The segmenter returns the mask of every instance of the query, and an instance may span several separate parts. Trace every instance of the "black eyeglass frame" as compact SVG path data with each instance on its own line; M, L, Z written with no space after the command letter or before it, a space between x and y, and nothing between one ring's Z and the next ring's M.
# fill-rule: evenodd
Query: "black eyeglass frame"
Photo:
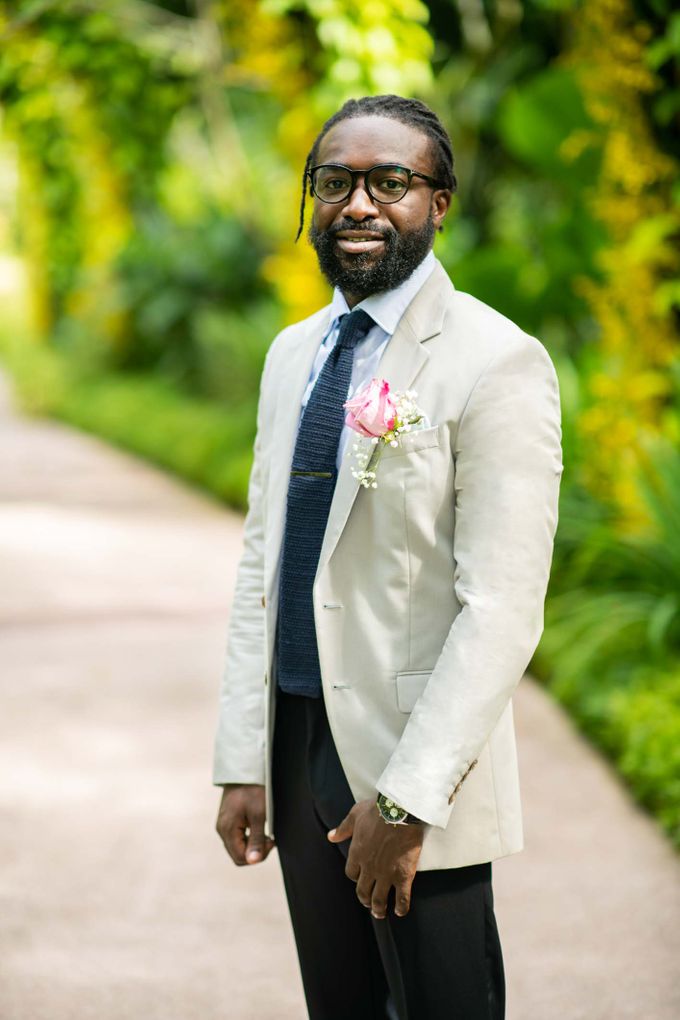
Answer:
M337 204L349 200L357 185L357 177L366 176L376 169L396 168L405 171L408 175L408 181L405 191L396 199L387 201L375 197L366 179L364 183L371 200L380 204L395 204L403 199L409 191L413 177L418 177L426 181L433 188L446 188L445 184L430 176L395 163L389 163L377 164L369 168L354 170L342 164L330 163L313 166L305 173L309 180L311 193L325 204ZM351 179L351 185L347 194L336 200L323 199L315 190L313 176L316 171L328 167L340 169L349 172Z

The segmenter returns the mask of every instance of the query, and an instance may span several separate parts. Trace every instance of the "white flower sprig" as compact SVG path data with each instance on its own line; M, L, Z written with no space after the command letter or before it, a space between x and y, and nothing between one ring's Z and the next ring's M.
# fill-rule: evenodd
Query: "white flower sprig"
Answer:
M391 392L385 380L372 379L346 406L350 409L345 422L356 430L368 443L354 442L346 455L355 457L357 467L352 469L352 476L365 488L377 488L376 471L382 452L386 446L399 447L402 436L415 428L427 426L427 418L416 402L417 392L413 390Z

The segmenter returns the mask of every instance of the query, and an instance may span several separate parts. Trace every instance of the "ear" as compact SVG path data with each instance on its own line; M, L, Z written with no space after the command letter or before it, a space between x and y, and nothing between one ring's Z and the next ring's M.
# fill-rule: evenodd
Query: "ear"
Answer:
M449 209L452 198L452 192L448 189L438 189L432 193L432 217L436 229L440 231L444 219Z

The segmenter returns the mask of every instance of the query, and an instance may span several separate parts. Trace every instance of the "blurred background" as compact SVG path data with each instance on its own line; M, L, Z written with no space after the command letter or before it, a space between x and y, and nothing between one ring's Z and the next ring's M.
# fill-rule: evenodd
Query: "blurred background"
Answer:
M558 371L562 394L565 467L546 628L531 671L610 760L631 793L675 844L680 846L680 246L680 17L670 0L112 0L16 0L0 3L0 359L24 415L59 419L151 461L239 511L245 507L259 378L265 352L277 330L319 308L329 297L305 238L295 245L304 159L322 123L350 95L391 92L419 96L434 107L451 134L460 188L435 250L457 287L489 303L546 344Z

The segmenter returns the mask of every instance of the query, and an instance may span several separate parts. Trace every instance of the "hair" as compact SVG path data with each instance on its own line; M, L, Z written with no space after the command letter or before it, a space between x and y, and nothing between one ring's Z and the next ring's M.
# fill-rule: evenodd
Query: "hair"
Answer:
M442 186L455 194L457 187L457 181L454 171L454 159L450 137L436 114L420 100L389 94L348 100L337 112L326 121L308 153L302 177L302 190L298 231L295 240L299 240L304 224L304 212L308 174L311 167L315 165L322 140L335 125L344 120L367 116L377 116L393 119L414 128L426 135L430 140L434 169L433 175Z

